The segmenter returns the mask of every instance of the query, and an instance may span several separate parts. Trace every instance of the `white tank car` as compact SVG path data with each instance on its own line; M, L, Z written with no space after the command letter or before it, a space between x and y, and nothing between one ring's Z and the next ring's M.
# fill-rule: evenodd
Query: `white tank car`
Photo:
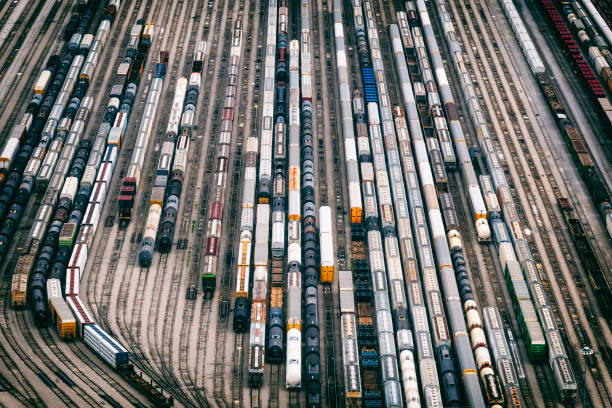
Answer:
M301 331L292 327L287 333L287 349L286 372L286 389L301 389L301 373L302 369L301 360Z

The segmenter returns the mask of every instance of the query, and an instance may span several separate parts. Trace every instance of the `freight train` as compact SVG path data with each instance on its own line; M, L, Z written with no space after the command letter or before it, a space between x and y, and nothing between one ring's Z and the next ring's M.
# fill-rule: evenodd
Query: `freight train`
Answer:
M281 364L284 354L284 319L283 296L286 247L285 242L285 232L287 208L287 198L286 193L287 185L287 141L285 115L274 115L275 109L275 86L264 87L263 95L264 105L262 116L261 141L263 147L274 136L273 166L274 170L274 185L272 191L272 209L271 258L269 302L267 321L267 332L266 359L272 364ZM277 26L279 34L287 31L287 2L281 2L280 7L276 0L271 0L268 6L268 19L266 57L266 62L264 74L264 83L275 84L277 56L282 56L277 47ZM257 367L249 371L250 383L256 386L262 384L263 366L260 372ZM248 162L254 167L256 162L258 145L256 137L251 144L254 152L249 154L255 156ZM250 195L254 198L256 181L253 173L252 181L244 181L252 184ZM273 129L266 123L274 123Z
M612 68L609 67L612 62L612 55L605 40L587 15L586 12L578 2L574 1L561 1L559 3L562 12L581 45L588 55L588 58L596 72L602 80L605 88L612 93Z
M432 327L435 328L433 347L441 371L442 393L446 405L456 405L461 403L459 391L455 386L457 380L453 360L449 330L445 313L433 259L434 251L441 266L441 275L443 284L448 297L448 285L455 284L454 275L450 275L443 269L452 265L449 259L445 262L446 253L440 252L449 245L440 236L441 220L434 218L439 212L433 177L428 159L424 136L420 127L416 101L414 96L403 53L399 43L395 41L394 53L401 80L400 84L408 118L406 122L401 109L395 111L397 127L404 130L398 132L404 175L408 189L408 203L413 221L413 232L417 249L420 255L420 265L428 310ZM477 378L465 373L476 373L470 349L464 346L466 336L455 336L455 352L459 360L474 366L472 371L462 367L466 396L472 405L483 405L481 390L473 391L474 383L479 387ZM449 303L448 314L457 327L463 322L460 305L454 312ZM430 240L425 215L424 204L427 205L430 218L431 232L434 240ZM419 169L425 204L422 199L416 169ZM415 164L410 147L411 140L416 158ZM408 138L410 129L412 138Z
M437 88L433 78L432 71L426 58L417 58L417 47L412 37L411 26L417 27L416 33L423 39L419 40L418 48L424 49L426 43L434 70L442 61L436 44L427 39L431 28L430 24L425 24L420 31L414 2L406 2L407 13L402 11L398 12L398 27L407 60L409 73L418 73L420 69L426 69L429 73L422 76L430 79L425 83L425 88L433 90L438 89L439 97L433 99L434 103L431 104L432 112L441 112L442 104L448 119L447 123L452 137L459 162L459 166L465 186L465 192L469 201L477 231L478 241L483 242L490 242L490 233L487 217L487 211L474 169L471 162L468 149L448 80L445 77L438 81ZM442 130L444 125L439 125Z
M362 389L360 367L358 348L357 323L354 294L353 277L351 271L338 271L338 283L341 323L341 334L343 365L343 369L345 381L345 398L346 406L350 408L362 406Z
M467 102L470 117L477 131L477 139L486 162L493 186L497 193L502 214L492 219L491 224L493 239L497 247L499 259L505 274L509 290L512 295L530 357L534 361L546 360L546 345L550 349L548 358L553 374L554 380L559 390L562 400L569 401L574 400L577 390L577 384L562 342L559 342L560 336L555 320L549 318L550 309L542 290L542 284L534 259L523 231L510 189L498 158L498 153L494 148L488 125L484 119L473 85L464 63L460 45L452 24L444 24L444 35L450 49L454 67L460 82L462 93L470 97ZM441 21L454 21L446 10L445 0L438 0L437 7ZM530 66L539 66L537 53L526 53L527 60L532 59ZM424 2L420 0L416 4L421 13L427 13ZM528 35L522 37L521 41L531 41ZM526 42L521 48L530 49ZM506 1L503 7L509 7ZM512 23L517 27L517 20Z
M581 3L587 10L590 16L596 25L599 29L601 34L604 38L609 46L612 46L612 31L609 25L609 8L605 7L602 7L602 2L595 0L595 6L591 0L582 0Z
M562 1L541 1L540 4L551 21L571 64L578 72L579 76L587 87L606 126L606 130L612 127L612 106L606 94L606 90L612 91L612 55L606 42L580 4L575 1L560 0ZM575 34L587 57L586 60L582 55L566 24L562 21L558 11L555 7L554 3L558 4L570 27ZM518 15L511 7L505 7L507 15ZM603 83L603 87L592 70L593 68ZM587 59L592 65L588 64Z
M152 81L145 105L143 116L138 132L132 155L128 166L127 175L123 180L118 199L119 217L120 221L129 220L135 197L135 193L140 180L140 176L143 166L150 137L152 132L153 124L161 95L164 79L163 74L163 70L156 69L156 74Z
M32 307L37 325L46 325L48 319L47 306L44 301L43 283L47 277L61 280L66 276L65 293L69 293L68 288L78 270L79 278L83 271L87 253L83 246L77 243L71 256L74 239L80 225L91 225L98 222L100 215L100 208L105 199L117 155L117 144L110 143L109 149L103 150L107 141L112 143L111 135L112 129L120 129L122 125L107 127L111 123L119 123L107 114L101 127L108 130L108 139L101 135L98 141L81 140L78 151L71 147L70 143L79 142L85 127L85 120L76 121L68 137L66 147L62 150L60 159L51 178L43 200L49 203L59 199L52 221L41 242L40 254L35 264L30 282L30 294L33 299ZM132 82L123 90L121 104L118 100L119 112L125 114L125 122L136 95L137 85ZM148 46L132 58L128 56L137 50L125 52L130 64L143 65ZM59 195L56 189L67 175L68 177ZM136 24L132 31L137 31L139 41L142 24ZM35 229L41 236L46 232L44 227ZM124 83L125 78L116 78L116 82ZM109 102L112 112L117 112L116 108ZM88 199L95 204L87 206ZM117 70L122 71L123 62ZM45 214L50 213L40 208Z
M586 271L594 291L598 297L599 303L603 316L609 318L612 314L612 293L607 279L596 256L589 240L586 235L583 225L575 213L567 198L559 197L558 201L567 223L578 252Z
M250 135L247 147L247 165L244 182L241 221L241 251L244 246L243 241L244 235L250 237L253 231L252 223L254 202L257 195L257 223L255 231L254 275L250 333L249 340L249 386L258 388L263 384L264 361L266 356L271 363L278 363L282 360L283 344L282 301L282 265L279 271L275 263L282 263L284 258L285 208L285 120L284 89L278 89L280 100L275 98L274 85L275 74L279 73L279 77L285 79L286 75L282 71L286 66L286 43L287 11L286 2L271 1L268 5L266 61L264 75L264 87L261 139ZM234 330L245 331L248 325L248 297L250 265L250 258L245 263L239 266L234 317ZM266 308L268 300L268 269L269 247L273 258L271 273L270 306ZM259 184L256 195L256 183L258 140L261 144L259 166ZM272 239L270 245L270 222L272 222ZM244 310L239 317L239 301ZM284 80L278 82L278 88L284 86ZM279 43L277 48L277 25L279 29L278 38ZM274 170L274 182L270 182ZM270 331L265 331L268 323ZM268 309L270 316L265 316ZM269 344L266 349L266 338Z
M138 256L139 265L142 267L149 267L152 261L154 252L156 245L156 241L164 200L164 196L168 181L171 176L171 171L175 153L175 144L178 135L188 83L186 78L182 77L177 80L173 101L171 108L164 138L162 142L152 190L149 204L150 204L144 232ZM147 145L143 145L145 154ZM197 99L197 92L195 96Z
M251 318L251 328L249 340L249 383L251 387L260 387L263 381L264 362L265 358L267 286L271 212L270 199L273 187L271 182L273 165L273 139L275 110L274 105L274 84L278 3L272 0L268 5L267 16L267 26L265 72L263 97L264 98L261 139L251 134L247 143L247 163L245 167L241 213L239 252L237 266L236 296L234 307L233 329L238 332L246 332L249 326L249 315ZM249 314L249 290L251 270L251 251L254 255L253 309ZM274 217L284 218L278 214L280 202L273 205ZM259 166L259 187L256 195L257 175L258 164ZM253 222L254 215L257 221L254 229ZM257 158L258 149L260 153L259 164ZM279 249L273 244L273 251ZM277 182L275 173L274 189ZM258 204L254 204L257 196ZM261 148L257 145L261 142Z
M545 70L537 71L531 69L554 116L571 153L591 195L596 208L600 211L605 223L611 207L610 194L598 173L597 167L589 150L586 141L577 128L568 116L555 88L553 87L551 78ZM593 73L580 53L564 23L560 26L554 25L562 37L570 36L563 44L576 50L572 55L575 64L578 64L593 95L600 106L605 106L604 110L610 109L608 113L612 114L612 109L604 91L597 79L591 79L585 72ZM542 4L549 16L554 19L561 19L552 2L545 0ZM504 9L509 16L515 8L513 4L504 4ZM567 34L560 33L566 30Z
M202 285L205 296L212 297L216 287L219 247L219 243L221 236L221 227L227 182L227 175L232 139L234 108L236 99L238 74L240 69L240 59L242 52L242 36L241 19L235 23L232 33L232 45L230 51L228 75L222 112L221 127L217 149L216 163L209 209L206 234L206 244L202 277ZM216 224L210 221L219 220L218 228L213 228Z
M249 339L249 372L250 384L254 386L262 382L265 355L266 327L266 311L268 279L269 238L270 224L270 204L257 204L256 223L254 231L250 230L241 231L240 244L237 266L237 275L238 285L236 294L237 298L234 308L234 330L241 332L247 330L249 321L248 304L246 300L248 298L251 246L253 246L253 289ZM242 304L238 304L239 297L245 300ZM251 238L254 232L255 241L252 245Z
M298 66L297 51L290 63L289 78L290 82L289 103L289 139L288 143L289 161L289 194L291 194L292 177L291 168L299 163L301 171L301 236L304 318L303 333L304 386L307 397L307 406L315 408L321 407L321 359L319 302L317 273L321 282L330 283L334 281L334 270L333 247L326 248L332 250L324 254L321 244L333 245L331 234L331 218L327 221L329 234L325 236L326 241L317 242L316 223L314 155L314 139L316 135L314 130L312 98L313 90L312 70L313 66L311 34L310 0L302 0L300 4L301 8L300 17L299 70ZM321 214L330 214L329 208L321 206L319 210L319 231L326 230ZM292 46L298 47L298 41L292 41ZM321 267L319 272L317 265Z
M351 210L351 235L353 260L351 265L355 288L354 293L357 307L353 311L356 327L354 331L349 327L345 327L345 320L352 320L350 316L342 316L343 323L342 332L343 351L357 350L358 355L354 358L345 352L344 368L345 372L346 405L349 407L376 406L382 406L382 394L378 381L378 372L379 364L377 348L378 343L375 335L370 302L374 299L370 284L370 272L364 244L363 207L359 169L359 161L363 160L371 162L371 156L363 100L358 89L352 95L348 79L348 63L346 53L341 0L333 0L333 12L337 67L337 74L340 92L340 102L345 154L345 160ZM348 293L343 296L342 292L353 286L345 281L344 272L340 271L338 275L341 297L351 297ZM345 305L345 301L341 300L342 314L350 314ZM354 8L355 17L361 16L361 8ZM359 371L360 362L363 369L363 376ZM407 377L403 382L414 380ZM363 381L363 388L360 382L360 376ZM358 210L353 213L353 208Z
M368 126L373 163L362 161L361 165L367 238L378 326L395 327L397 338L397 348L393 337L388 338L384 328L378 327L381 364L389 369L391 363L402 369L402 376L407 405L419 404L416 378L413 367L417 358L422 374L420 383L424 405L431 406L444 402L450 406L459 403L459 391L456 387L456 374L450 347L450 339L447 328L439 291L434 285L427 287L425 303L437 302L436 315L431 314L431 323L440 329L432 342L426 316L412 316L413 327L408 326L408 311L409 297L404 290L405 284L404 276L411 280L417 280L408 294L423 293L418 278L406 270L402 271L401 255L405 256L405 262L410 262L411 254L403 246L410 245L412 211L409 207L409 196L415 194L405 190L402 167L394 121L385 82L379 41L371 3L364 2L361 12L364 18L355 18L355 27L362 70L372 67L376 94L380 103L372 102L367 103ZM399 389L398 373L388 369L381 372L386 406L401 406L403 399ZM411 307L411 313L422 313L425 307ZM435 270L430 270L422 276L435 277ZM410 303L417 305L422 301L413 298ZM442 385L438 382L438 369L441 373ZM412 333L414 333L417 344L413 346ZM429 248L420 247L427 252L432 255ZM391 301L384 299L391 293ZM366 72L363 85L368 81ZM401 364L394 359L399 355ZM435 358L440 362L437 368ZM422 283L431 282L429 278ZM416 350L416 360L413 355Z
M284 341L285 337L284 320L284 304L283 300L286 257L285 230L287 219L287 129L285 121L285 115L277 115L274 119L274 182L272 200L272 238L271 249L272 263L270 273L270 285L268 327L268 337L266 355L269 362L273 364L280 364L284 355ZM272 56L267 60L271 63L266 65L266 79L275 84L277 45L276 25L269 25L269 33L268 40L270 45L266 55ZM279 34L287 32L288 15L287 2L281 2L278 11L278 26ZM268 112L274 112L274 87L265 90L266 94L265 99L270 105ZM277 9L269 10L269 21L271 21L271 15L277 13ZM262 138L269 131L262 126ZM279 58L281 49L279 47Z
M180 133L176 139L174 160L172 164L172 171L165 189L163 204L163 210L159 225L157 238L159 252L166 253L171 250L177 220L181 194L186 178L187 165L189 153L189 148L194 124L198 98L201 86L204 57L206 50L206 42L198 41L195 47L191 70L180 123Z
M289 186L288 193L287 269L286 276L286 292L285 296L287 340L286 353L286 388L291 389L300 389L302 385L302 340L303 336L302 313L302 283L303 262L302 253L302 214L301 200L300 131L299 98L300 83L298 70L300 48L298 40L292 40L289 45L289 83L290 93L293 97L289 102L288 109L284 108L288 113L288 182ZM279 65L277 62L277 81L288 75L279 73ZM276 109L279 111L278 92ZM279 40L279 49L284 45Z
M490 344L489 348L495 363L495 367L501 378L501 382L509 407L517 408L526 406L520 391L519 379L517 375L509 345L505 335L504 326L497 307L483 307L482 311L484 327Z

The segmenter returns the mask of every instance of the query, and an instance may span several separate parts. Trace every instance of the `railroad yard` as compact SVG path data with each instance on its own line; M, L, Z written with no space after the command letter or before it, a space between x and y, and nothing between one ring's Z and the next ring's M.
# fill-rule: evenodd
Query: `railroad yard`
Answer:
M264 0L68 0L0 1L0 406L7 407L431 407L612 407L612 0Z

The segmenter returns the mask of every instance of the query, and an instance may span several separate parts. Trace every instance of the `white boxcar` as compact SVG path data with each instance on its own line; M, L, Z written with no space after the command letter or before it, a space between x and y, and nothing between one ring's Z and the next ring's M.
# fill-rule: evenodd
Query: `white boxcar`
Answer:
M75 316L77 324L77 334L79 338L83 339L84 331L85 326L96 323L89 312L85 307L82 302L79 296L66 295L66 302L73 312Z

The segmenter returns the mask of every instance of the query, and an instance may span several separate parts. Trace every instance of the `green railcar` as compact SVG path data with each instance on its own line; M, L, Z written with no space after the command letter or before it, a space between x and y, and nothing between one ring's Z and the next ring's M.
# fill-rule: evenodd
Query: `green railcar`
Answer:
M62 228L59 238L59 245L60 247L64 246L72 248L74 244L77 234L78 229L76 223L65 223Z

